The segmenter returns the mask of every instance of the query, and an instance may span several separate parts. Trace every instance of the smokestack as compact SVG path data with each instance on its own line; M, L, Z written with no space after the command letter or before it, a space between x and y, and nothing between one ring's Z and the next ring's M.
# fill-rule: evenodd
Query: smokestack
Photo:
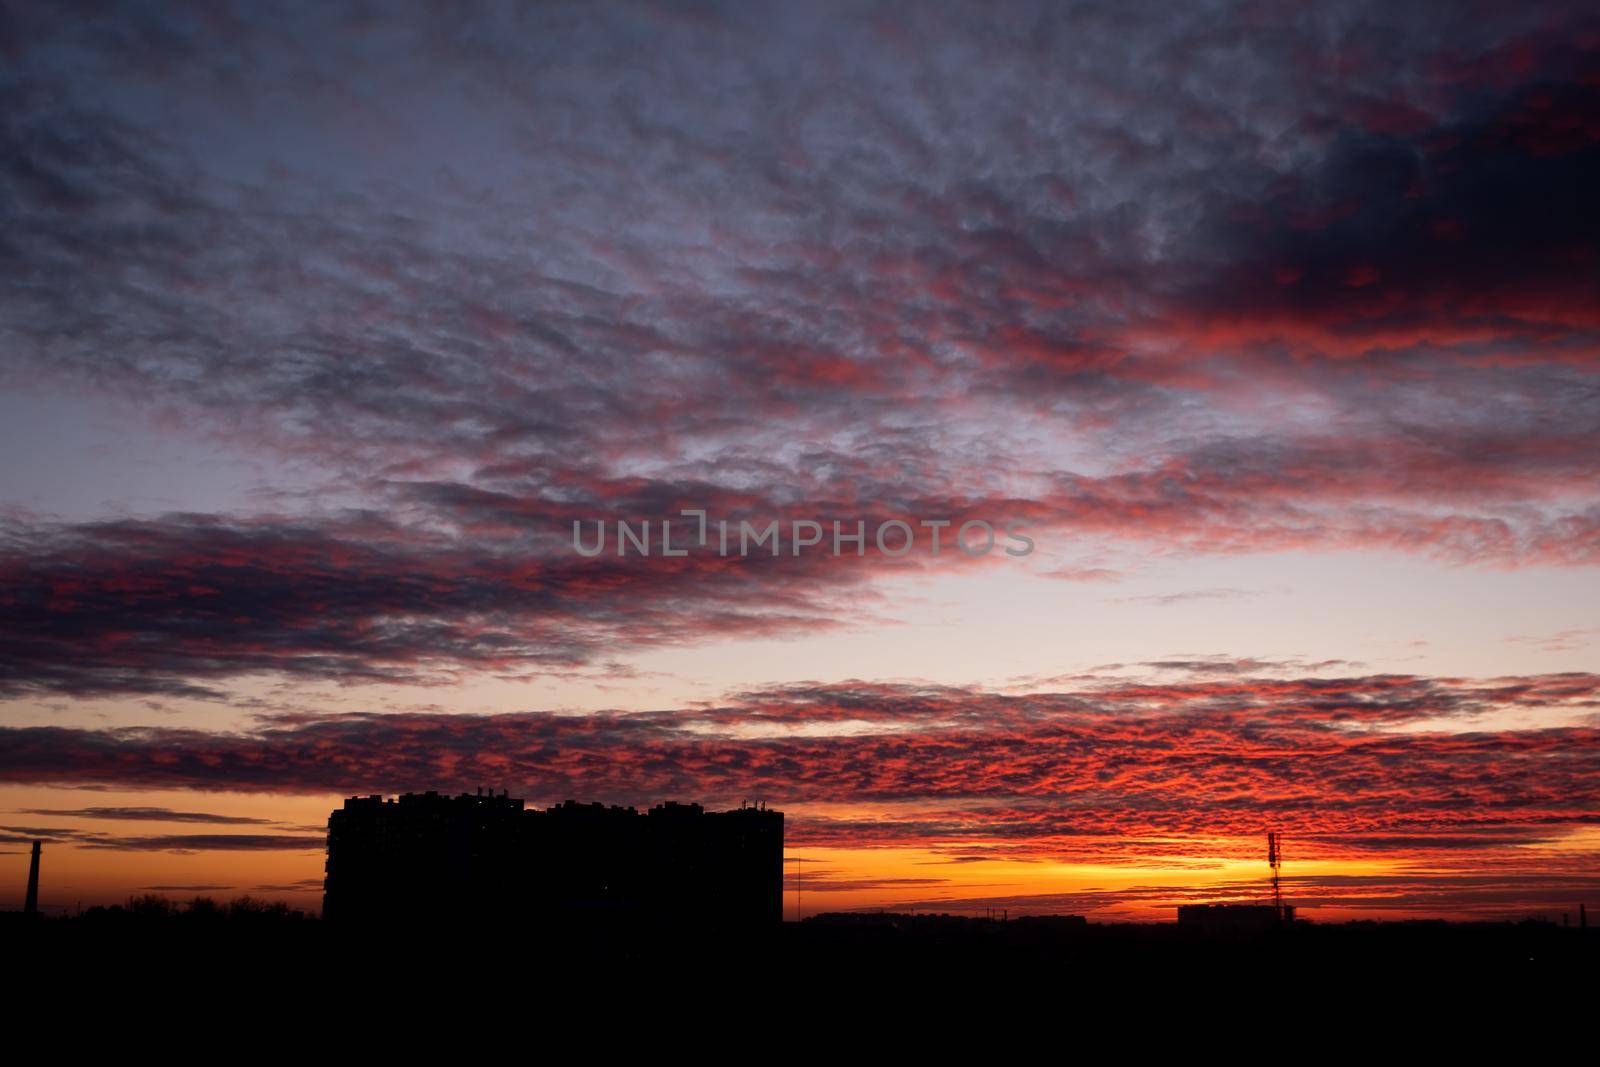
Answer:
M36 915L38 911L38 892L39 872L42 841L36 839L32 844L30 868L26 894L24 913L28 915Z

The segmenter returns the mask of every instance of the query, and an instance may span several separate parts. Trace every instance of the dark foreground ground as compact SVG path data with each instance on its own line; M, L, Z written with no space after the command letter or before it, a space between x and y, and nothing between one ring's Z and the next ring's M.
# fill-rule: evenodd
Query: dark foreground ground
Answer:
M30 922L0 914L0 944L10 988L1 997L14 1042L35 1035L87 1062L156 1056L225 1064L280 1057L385 1061L577 1058L607 1062L742 1062L810 1057L917 1059L1014 1055L1151 1060L1160 1055L1280 1054L1443 1059L1455 1050L1476 1060L1503 1048L1508 1062L1558 1062L1591 1045L1600 933L1544 924L1408 924L1302 925L1259 934L1206 935L1166 925L1074 924L1044 919L996 923L937 917L887 917L783 924L762 930L712 930L590 922L406 924L363 930L287 916L50 919Z
M947 916L870 915L826 916L764 928L710 928L568 917L556 922L399 922L367 927L327 923L292 912L265 911L200 915L113 912L30 920L16 913L0 914L0 933L9 965L43 977L132 968L153 984L220 983L288 972L357 990L462 974L612 987L669 982L709 988L749 981L868 987L898 984L1107 980L1195 984L1244 978L1260 988L1351 976L1391 982L1440 978L1456 981L1580 980L1589 989L1600 974L1600 932L1546 923L1300 923L1259 932L1200 932L1169 924L1096 924L1048 917L996 922Z

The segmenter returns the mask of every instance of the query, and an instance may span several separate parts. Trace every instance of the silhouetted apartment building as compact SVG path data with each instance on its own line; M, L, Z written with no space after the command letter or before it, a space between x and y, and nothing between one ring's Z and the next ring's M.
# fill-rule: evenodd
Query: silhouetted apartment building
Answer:
M547 809L526 809L523 800L493 793L450 796L429 792L388 799L378 796L350 798L329 816L324 915L333 920L385 920L411 918L597 917L730 923L777 922L782 918L783 814L758 805L710 813L697 804L664 803L642 814L633 808L569 802Z
M1244 932L1265 930L1283 923L1293 923L1295 910L1292 905L1283 905L1280 912L1279 907L1271 904L1195 904L1178 906L1178 923L1182 927L1211 932Z

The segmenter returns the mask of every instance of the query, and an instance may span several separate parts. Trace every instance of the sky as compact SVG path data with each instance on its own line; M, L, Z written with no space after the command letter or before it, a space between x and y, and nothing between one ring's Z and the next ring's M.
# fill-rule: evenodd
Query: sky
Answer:
M1316 919L1557 916L1600 894L1600 163L1600 17L1581 3L395 4L23 3L0 8L0 908L20 906L30 841L46 840L41 902L58 912L143 894L267 897L318 908L326 814L347 795L492 787L537 803L765 802L786 812L791 909L1071 912L1099 921L1168 919L1186 901L1266 900L1265 832L1284 835L1286 897ZM780 527L780 551L718 552L717 522ZM649 555L620 539L617 522L654 533Z

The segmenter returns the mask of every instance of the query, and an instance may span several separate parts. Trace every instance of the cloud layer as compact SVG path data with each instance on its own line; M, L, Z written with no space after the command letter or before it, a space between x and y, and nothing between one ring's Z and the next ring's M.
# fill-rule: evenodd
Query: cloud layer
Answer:
M804 811L793 831L802 844L881 845L964 841L1023 856L1114 854L1133 843L1164 836L1252 837L1265 826L1278 826L1321 856L1497 849L1555 840L1600 812L1600 734L1593 723L1600 678L1566 675L1464 681L1398 676L1281 679L1249 676L1161 684L1110 682L1076 690L1015 696L974 689L857 683L797 686L742 695L727 704L667 711L583 715L315 714L268 718L244 735L175 729L5 729L0 778L21 783L269 792L358 793L490 785L548 801L576 795L635 804L683 795L726 804L757 795ZM1506 714L1533 718L1533 726L1473 728L1475 723ZM860 819L838 814L838 805L860 807Z
M564 541L572 518L666 518L687 505L737 517L1016 517L1063 543L1142 545L1151 553L1373 548L1497 566L1594 564L1599 557L1597 356L1600 226L1588 191L1600 177L1595 20L1579 5L1341 5L1295 15L1233 5L951 9L615 11L575 20L559 10L414 13L370 34L364 13L328 5L265 21L245 11L116 9L80 20L35 7L11 14L0 193L7 210L1 351L9 386L112 392L175 424L325 472L356 511L284 498L286 516L146 516L143 525L14 520L0 567L10 690L195 692L261 670L350 678L431 679L441 669L587 661L608 640L700 640L721 630L809 625L878 568L721 568L703 561L581 564ZM303 604L338 609L311 624Z

